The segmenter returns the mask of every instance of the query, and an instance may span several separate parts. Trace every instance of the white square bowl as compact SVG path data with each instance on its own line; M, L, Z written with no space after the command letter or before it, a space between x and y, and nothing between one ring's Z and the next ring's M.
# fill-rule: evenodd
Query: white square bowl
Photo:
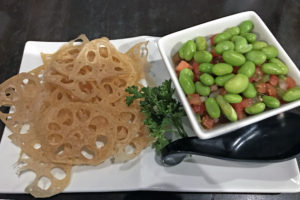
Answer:
M195 114L190 106L177 78L174 64L171 57L178 51L182 44L189 40L194 39L198 36L203 36L205 37L222 32L226 29L230 27L239 25L242 22L246 20L251 20L254 24L253 32L257 34L257 40L261 40L265 41L269 44L274 45L278 50L278 58L282 60L287 65L289 69L288 75L292 77L296 81L297 85L300 85L300 71L293 62L273 35L259 16L254 11L248 11L215 20L202 24L183 30L173 33L163 37L159 40L158 45L161 54L179 96L189 119L191 123L192 127L196 134L201 139L207 139L215 137L235 130L245 126L294 108L300 105L300 100L285 104L278 108L266 111L260 114L254 115L238 121L220 125L210 130L205 129L197 122Z

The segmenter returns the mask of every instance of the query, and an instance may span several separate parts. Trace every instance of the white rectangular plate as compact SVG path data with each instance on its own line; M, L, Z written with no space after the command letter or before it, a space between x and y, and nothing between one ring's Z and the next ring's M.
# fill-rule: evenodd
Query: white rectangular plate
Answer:
M155 158L155 152L149 147L139 156L135 159L126 163L116 164L111 164L107 162L95 167L91 166L77 166L73 168L71 182L64 192L96 192L119 191L147 190L164 191L215 192L230 192L263 193L300 192L300 181L299 170L295 159L283 162L271 164L264 164L244 163L228 161L196 156L187 159L176 167L163 167L156 163ZM16 173L15 164L19 156L19 148L13 144L8 138L9 130L5 129L0 146L0 193L23 193L26 186L32 179L32 174L25 174L18 177ZM153 66L150 73L153 79L158 83L170 78L157 48L157 37L142 36L140 37L111 41L120 51L125 51L135 44L147 40L149 41L149 60ZM55 42L27 42L25 48L20 70L20 72L24 72L29 71L43 63L40 57L40 52L49 53L55 52L63 43Z

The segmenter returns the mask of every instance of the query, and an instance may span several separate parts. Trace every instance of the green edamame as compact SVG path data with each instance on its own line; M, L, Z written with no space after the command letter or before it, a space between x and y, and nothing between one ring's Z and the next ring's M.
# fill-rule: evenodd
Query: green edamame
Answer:
M246 58L251 61L255 63L257 65L259 65L265 62L267 57L266 56L262 51L257 50L253 50L251 51L246 54Z
M266 42L262 41L256 41L252 43L253 46L253 50L259 50L263 48L268 46Z
M224 87L227 92L237 94L242 92L246 90L248 86L249 82L249 81L248 77L243 74L238 74L225 83Z
M224 32L217 34L214 38L214 42L217 44L222 41L224 41L230 39L232 35L231 34L229 31L224 31Z
M232 50L227 50L229 51L224 51L222 57L226 63L227 63L233 66L239 66L245 63L246 60L244 56L243 55L243 54L237 52Z
M199 65L199 71L205 73L212 73L212 70L213 64L209 63L203 63Z
M185 76L179 76L179 82L185 94L191 94L195 93L195 85L192 79L189 78L191 77Z
M195 84L195 86L196 92L202 96L207 96L209 95L211 90L210 91L210 87L204 85L200 82L198 80Z
M225 31L228 32L232 35L230 36L238 35L240 32L240 28L237 26L229 28Z
M180 49L179 50L179 54L180 58L184 59L185 60L190 61L193 57L196 51L196 43L195 45L194 41L190 40L188 41L182 45Z
M282 97L284 101L289 102L294 101L300 99L300 87L298 86L296 87L291 88L284 93Z
M194 55L194 60L199 63L209 63L212 59L212 54L210 52L202 50L203 51L197 51Z
M231 65L224 63L218 63L214 65L213 65L212 69L212 73L218 76L220 76L231 73L233 71L233 67Z
M234 77L235 75L231 73L232 74L222 75L224 76L219 76L215 78L215 82L218 86L222 86L223 87L227 81Z
M280 102L277 98L270 96L265 95L265 96L262 97L263 101L263 104L264 102L266 106L270 108L276 108L280 107Z
M255 72L255 64L251 61L246 61L241 67L238 71L239 74L243 74L245 75L249 78L253 76Z
M251 115L260 113L264 111L265 109L265 104L261 102L259 102L255 104L250 106L245 109L246 113L250 114Z
M214 84L214 79L211 75L207 73L202 73L204 74L200 75L200 81L205 85L210 86Z
M275 58L278 54L278 50L273 46L272 45L265 47L260 50L266 55L267 59Z
M274 63L280 67L283 73L282 72L283 75L288 73L288 68L283 62L276 58L271 58L270 61L272 63Z
M207 46L206 39L204 37L200 36L199 38L198 36L195 40L196 45L196 49L199 51L204 50L206 50Z
M229 50L233 50L234 48L234 43L230 41L226 40L227 41L223 41L217 44L215 48L216 53L218 54L222 54L224 51Z
M247 88L246 89L243 93L243 95L247 98L252 98L256 97L257 93L256 89L253 83L249 83Z
M245 37L249 43L251 43L255 41L256 41L256 34L252 33L244 33L240 35L244 37Z
M220 107L223 113L226 117L228 120L233 121L231 122L237 121L237 114L232 106L227 102L226 101L223 96L219 95L216 98L216 100Z
M188 68L184 68L186 69L181 70L179 76L186 76L193 80L194 76L194 74L192 70Z
M209 116L215 119L218 119L219 118L221 113L220 108L217 102L214 98L210 97L206 99L205 103L206 111L208 112Z
M247 20L243 22L239 25L240 31L241 34L250 32L253 28L254 26L252 21L248 20Z
M245 40L247 39L241 36L234 36L232 39L233 42L234 40L235 44L235 51L241 53L245 53L250 51L251 49L252 51L252 44L248 44L247 40Z
M278 75L286 73L282 70L282 68L277 65L278 64L272 63L264 63L262 66L262 71L267 74Z
M224 98L228 103L240 103L242 101L242 97L240 95L236 94L226 94L225 93Z

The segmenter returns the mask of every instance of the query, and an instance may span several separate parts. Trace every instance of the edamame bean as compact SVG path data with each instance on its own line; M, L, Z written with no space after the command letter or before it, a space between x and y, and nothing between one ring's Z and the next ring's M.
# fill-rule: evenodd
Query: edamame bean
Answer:
M234 27L229 28L225 31L228 32L232 35L230 36L238 35L240 32L240 28L236 26Z
M228 120L233 121L231 122L237 121L237 114L232 106L227 102L226 101L223 96L219 95L216 98L216 100L220 107L223 113L226 117Z
M246 113L250 114L251 115L260 113L264 111L265 109L265 104L261 102L259 102L255 104L250 106L245 109Z
M256 41L256 34L252 33L244 33L240 35L244 37L245 37L249 43L251 43L255 41Z
M263 104L264 102L266 106L270 108L276 108L280 107L280 102L277 98L270 96L265 95L265 96L262 97L263 101Z
M233 42L226 40L227 41L223 41L217 44L215 48L215 50L217 54L222 54L224 51L228 50L232 50L234 49L234 45Z
M213 64L209 63L203 63L199 65L199 71L205 73L212 73L212 70Z
M250 32L253 28L253 22L249 20L247 20L243 22L239 25L240 31L241 34Z
M231 34L230 32L226 31L223 32L218 34L214 37L214 42L217 44L222 41L224 41L230 39L232 35Z
M228 74L223 76L219 76L215 78L215 81L218 86L222 86L223 87L227 81L234 77L235 75L231 73L232 74Z
M243 93L243 95L247 98L252 98L256 97L257 93L256 89L253 83L249 83L247 88Z
M195 84L195 88L198 94L200 94L202 96L208 96L210 93L210 87L204 85L200 82L198 80Z
M194 74L192 70L188 68L184 68L186 69L181 70L179 76L186 76L193 80L194 78Z
M253 76L255 72L255 64L251 61L246 61L241 67L238 71L239 74L243 74L245 75L249 78Z
M263 48L268 46L266 42L262 41L256 41L252 43L253 46L253 50L259 50Z
M180 58L184 59L185 60L190 61L193 57L196 51L196 44L191 40L188 41L184 44L183 44L179 50L179 54Z
M264 63L262 66L262 71L267 74L278 75L283 74L284 72L281 67L280 68L277 64L273 63Z
M212 54L210 52L206 51L198 51L194 54L194 58L196 62L201 63L209 63L212 59Z
M201 37L198 37L195 39L196 47L198 51L202 50L206 50L207 46L206 39L204 37L200 36Z
M245 63L246 60L244 56L243 55L243 54L237 52L232 50L227 50L229 51L224 51L222 57L226 63L227 63L233 66L239 66Z
M274 58L278 55L278 51L274 46L270 45L270 46L265 47L260 50L266 55L267 59Z
M274 63L280 67L283 73L281 74L287 74L288 72L288 68L283 62L276 58L271 58L270 61L272 63Z
M299 86L291 88L284 93L282 98L283 98L284 101L289 102L294 101L300 99L300 87Z
M249 81L248 77L243 74L238 74L225 83L224 87L227 92L237 94L242 92L247 89L249 82Z
M214 65L213 65L212 69L212 73L218 76L220 76L231 73L233 71L233 67L231 65L224 63L218 63Z
M218 119L220 116L221 111L220 110L219 106L217 102L214 98L210 97L206 99L205 103L206 111L208 112L209 116L215 119Z
M248 44L247 40L245 40L247 39L241 36L234 36L232 39L233 42L234 40L235 44L235 51L236 51L240 53L245 53L250 51L251 49L252 51L252 44Z
M204 85L211 86L213 83L214 85L214 79L210 74L206 73L205 73L201 75L200 76L200 80Z
M259 65L265 62L266 60L266 55L261 51L257 50L253 50L251 51L246 54L246 58L251 61L255 63L257 65Z
M179 82L185 94L191 94L195 93L195 85L192 79L189 78L191 77L185 76L180 76L179 78Z
M242 97L240 95L236 94L226 94L225 93L224 98L228 103L240 103L242 101Z

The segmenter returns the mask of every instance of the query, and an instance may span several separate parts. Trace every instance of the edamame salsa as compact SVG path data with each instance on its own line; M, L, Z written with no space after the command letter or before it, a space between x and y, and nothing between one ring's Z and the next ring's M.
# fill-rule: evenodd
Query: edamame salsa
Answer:
M180 84L187 97L190 104L197 115L197 119L206 129L210 129L218 124L240 120L248 116L258 114L268 109L274 109L285 103L300 99L300 87L296 85L295 80L287 75L288 71L288 67L281 60L277 58L278 50L272 45L264 41L258 40L258 36L252 32L254 26L252 21L246 20L238 26L231 27L222 32L210 37L208 42L205 37L199 36L193 40L189 40L180 47L179 51L173 58L176 65L176 70Z

